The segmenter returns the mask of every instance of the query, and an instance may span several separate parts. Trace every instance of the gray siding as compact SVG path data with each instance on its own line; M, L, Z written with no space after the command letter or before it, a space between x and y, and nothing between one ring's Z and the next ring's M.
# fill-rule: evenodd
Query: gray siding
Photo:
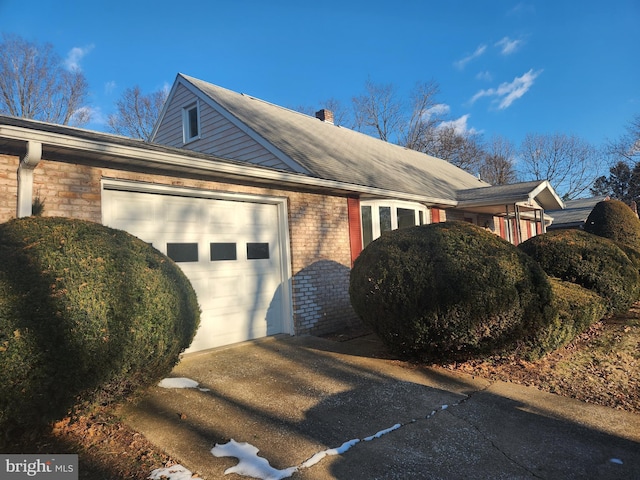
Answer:
M182 85L178 85L175 95L158 129L154 142L160 144L180 148L184 148L221 157L279 169L292 170L277 157L228 120L203 100L199 101L200 111L200 138L187 144L183 143L182 109L194 103L196 96Z

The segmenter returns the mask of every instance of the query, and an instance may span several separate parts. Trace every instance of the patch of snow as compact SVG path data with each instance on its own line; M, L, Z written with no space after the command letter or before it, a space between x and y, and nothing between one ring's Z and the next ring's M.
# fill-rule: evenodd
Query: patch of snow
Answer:
M238 458L239 462L236 466L228 468L224 473L226 474L233 473L265 480L280 480L292 476L296 471L314 466L327 456L340 455L344 453L362 440L354 439L344 442L341 446L321 451L315 454L298 466L280 470L273 468L269 463L267 459L258 456L259 449L252 445L245 442L240 443L232 439L227 444L216 444L211 453L217 457L233 457ZM384 435L401 427L403 425L398 423L371 436L364 438L364 441L370 441Z
M365 438L364 441L370 441L376 438L378 438L388 433L401 427L402 425L398 423L386 429L382 430L371 436Z
M442 405L441 409L444 410L446 410L448 407L449 406L445 404L443 405Z
M188 378L180 377L174 377L172 378L165 378L159 382L158 386L164 388L197 388L201 391L205 392L211 390L206 388L198 388L199 383L194 380Z
M616 458L611 458L609 461L612 463L618 464L622 465L623 463L624 462L620 459Z
M234 457L238 458L239 462L236 466L228 468L224 473L227 474L234 473L261 479L266 480L279 480L290 477L298 468L292 467L282 470L274 469L266 459L257 455L259 449L245 442L239 443L232 439L227 444L217 444L210 452L217 457Z
M192 480L194 474L184 467L178 464L177 464L170 467L160 468L153 470L148 478L148 479L153 480L158 480L162 479L171 480Z
M339 447L322 451L315 454L310 458L301 464L299 468L308 468L318 463L327 456L338 455L342 454L348 450L354 445L361 441L358 439L353 439L343 443L340 447Z

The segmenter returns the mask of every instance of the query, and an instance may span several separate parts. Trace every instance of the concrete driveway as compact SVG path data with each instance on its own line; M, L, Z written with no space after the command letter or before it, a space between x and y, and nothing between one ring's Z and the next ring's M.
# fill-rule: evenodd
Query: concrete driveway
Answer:
M201 478L234 480L247 477L233 473L225 475L225 470L238 464L238 458L213 456L211 449L232 440L255 446L272 467L279 470L298 466L291 479L564 479L640 479L640 416L549 394L531 388L456 374L445 370L419 367L395 360L376 358L384 349L373 334L341 343L315 337L272 338L185 357L170 375L195 380L199 388L151 388L139 404L123 409L124 421ZM299 467L315 455L351 442L342 454L324 456L319 462L306 468Z

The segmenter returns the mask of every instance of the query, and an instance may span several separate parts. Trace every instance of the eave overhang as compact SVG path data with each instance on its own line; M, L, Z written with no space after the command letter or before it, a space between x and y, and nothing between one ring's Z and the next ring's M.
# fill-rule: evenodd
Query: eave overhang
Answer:
M272 187L311 190L343 195L353 195L413 201L444 208L456 207L457 201L389 190L314 177L304 174L284 171L257 166L181 149L152 144L139 140L21 119L15 119L17 123L29 125L0 124L0 152L19 156L25 153L29 141L42 143L43 160L47 160L99 165L106 168L117 168L130 169L134 167L153 170L173 175L185 174L219 180L228 180ZM39 125L46 125L49 129L39 129ZM73 134L80 131L81 135Z

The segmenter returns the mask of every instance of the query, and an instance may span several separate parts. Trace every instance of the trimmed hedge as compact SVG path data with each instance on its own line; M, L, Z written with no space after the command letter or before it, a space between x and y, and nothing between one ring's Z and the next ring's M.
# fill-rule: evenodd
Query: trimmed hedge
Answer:
M638 269L625 253L611 240L579 230L557 230L536 236L520 244L518 248L536 260L548 275L580 285L599 294L607 303L607 313L625 313L637 299L640 292L640 276Z
M551 277L553 311L555 315L552 322L538 331L524 347L522 352L524 357L530 360L534 360L565 345L602 318L606 311L606 303L604 299L594 292L574 283L566 282Z
M191 342L199 323L200 312L195 293L187 278L172 261L144 242L124 232L93 223L62 218L32 217L0 224L0 364L0 425L5 432L16 427L34 427L65 416L74 405L98 402L105 403L120 400L139 388L155 384L170 371L179 359L179 355Z
M555 316L551 304L551 288L547 276L535 262L512 245L490 232L465 222L445 222L389 232L367 246L354 263L350 280L350 294L353 307L362 320L395 352L432 360L447 360L511 349L525 344L539 331L547 326Z
M589 233L631 246L632 248L640 249L640 221L634 212L624 202L617 200L608 200L597 203L587 218L584 226L584 230Z

